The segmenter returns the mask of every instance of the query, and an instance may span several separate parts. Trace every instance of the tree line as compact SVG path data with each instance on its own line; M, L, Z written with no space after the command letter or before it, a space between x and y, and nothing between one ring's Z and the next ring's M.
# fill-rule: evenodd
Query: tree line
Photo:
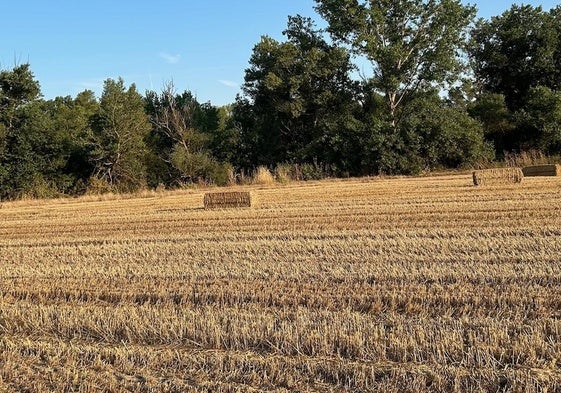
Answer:
M144 188L175 187L196 182L223 184L231 181L234 173L249 173L257 167L280 168L299 168L303 178L384 174L413 174L434 169L472 167L500 159L507 153L534 150L553 156L561 154L561 5L551 10L525 5L515 5L497 17L475 20L476 9L457 0L390 0L373 2L354 0L316 0L316 10L328 26L320 30L312 19L301 16L289 16L283 42L264 35L253 49L242 88L234 103L221 107L199 102L189 91L178 93L171 82L158 92L139 93L134 84L127 86L122 79L106 79L100 98L88 89L76 95L45 100L28 63L0 72L0 199L82 194L88 191L133 191ZM357 75L356 58L371 67L371 76Z

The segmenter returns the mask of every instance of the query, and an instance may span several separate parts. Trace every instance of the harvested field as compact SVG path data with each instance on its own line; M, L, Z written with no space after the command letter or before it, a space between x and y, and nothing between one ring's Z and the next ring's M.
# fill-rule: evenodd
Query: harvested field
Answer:
M522 168L524 176L530 177L539 176L561 176L561 165L551 164L553 165L541 165L529 166Z
M132 197L4 203L0 215L0 391L252 392L256 391L383 392L552 392L561 391L561 178L529 178L523 183L474 188L469 174L427 178L371 179L294 183L284 186L246 187L259 198L259 205L250 209L206 210L200 207L205 191L182 191Z

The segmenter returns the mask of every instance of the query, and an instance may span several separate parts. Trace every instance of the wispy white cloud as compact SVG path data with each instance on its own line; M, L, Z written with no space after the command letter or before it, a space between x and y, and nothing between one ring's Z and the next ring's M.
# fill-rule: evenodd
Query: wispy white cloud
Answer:
M176 64L180 61L181 55L178 54L174 55L171 54L166 52L160 52L159 55L160 57L170 64Z
M240 85L236 82L228 80L218 80L218 82L224 85L229 87L233 87L234 88L239 86Z
M93 79L89 79L81 81L80 81L76 84L80 87L78 88L83 88L92 90L99 89L103 86L104 79L102 78L95 78Z
M101 84L101 82L90 82L86 81L84 82L80 82L79 85L80 86L84 88L96 88L100 86Z

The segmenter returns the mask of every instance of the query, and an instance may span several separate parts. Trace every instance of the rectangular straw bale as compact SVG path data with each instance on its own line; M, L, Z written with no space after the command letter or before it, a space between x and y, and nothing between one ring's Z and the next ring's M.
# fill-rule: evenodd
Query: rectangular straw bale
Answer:
M532 177L537 176L561 176L561 165L551 164L553 165L541 165L529 166L522 168L524 176Z
M214 192L210 193L206 193L204 196L204 208L207 209L234 208L245 207L251 207L251 196L250 192Z
M473 172L473 179L474 185L483 185L504 184L521 183L524 176L521 168L498 168L496 169L479 170Z

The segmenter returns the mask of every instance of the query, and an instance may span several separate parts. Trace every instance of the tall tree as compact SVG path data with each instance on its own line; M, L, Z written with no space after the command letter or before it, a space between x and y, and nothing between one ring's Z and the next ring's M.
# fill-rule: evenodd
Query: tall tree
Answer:
M152 131L149 138L149 143L152 153L152 160L159 173L151 173L150 179L152 183L157 181L169 185L174 185L201 180L217 183L225 183L227 180L226 167L213 158L208 147L219 126L218 110L210 104L200 104L190 92L186 91L181 94L176 93L173 84L169 82L160 95L153 92L147 92L147 109L150 114L152 125Z
M216 129L207 131L207 133L210 137L209 148L213 156L220 162L226 162L232 164L234 164L237 159L239 143L239 133L235 123L233 112L233 105L229 104L214 109L217 118Z
M55 172L51 173L50 178L56 180L57 186L62 192L79 193L86 191L87 182L93 171L92 164L89 160L89 150L92 137L92 121L99 110L99 103L92 91L86 89L74 98L69 96L65 97L57 97L46 102L47 106L45 116L51 117L53 145L57 147L55 152L60 168Z
M314 162L331 163L339 142L337 133L344 131L346 121L352 117L353 101L357 86L349 77L353 68L346 50L329 43L324 39L322 31L318 30L310 18L290 17L285 32L288 41L280 42L265 35L255 47L245 76L244 93L251 103L255 122L252 126L258 129L257 134L252 130L242 130L242 140L246 143L254 143L254 149L261 151L258 164L273 165L280 162ZM238 110L245 106L240 101ZM236 113L249 114L246 110Z
M29 64L25 64L14 67L11 71L4 70L0 72L0 122L6 132L10 132L16 126L17 116L17 110L24 105L37 100L40 96L40 85L35 79Z
M542 10L541 6L535 7L528 5L514 5L501 15L493 17L489 20L480 19L472 33L472 43L469 51L476 77L484 91L504 95L506 104L510 111L515 112L522 107L530 89L541 85L554 89L561 89L561 81L559 67L561 63L561 20L559 16L561 7L549 13Z
M384 97L371 91L365 102L364 123L366 129L363 141L364 150L363 161L369 172L395 174L413 174L437 168L445 168L472 167L480 162L492 160L493 154L492 145L485 141L481 123L470 117L462 103L451 102L440 97L439 90L435 89L417 92L412 98L396 132L392 128L389 122L385 121L382 113L386 108Z
M419 165L419 169L431 170L437 168L456 168L464 166L472 167L481 162L488 161L494 158L493 146L485 140L482 124L470 117L464 107L448 103L440 97L437 90L433 90L418 95L412 103L412 108L404 120L404 129L413 136L409 137L408 155L417 156L412 162Z
M506 105L504 95L496 93L483 93L478 96L476 100L469 103L468 108L469 115L482 123L486 139L490 141L494 144L495 149L501 156L503 152L511 151L517 147L513 142L521 140L519 135L518 135L513 117Z
M561 5L548 12L539 7L513 5L509 10L488 20L479 20L473 32L470 53L477 82L480 86L481 92L476 103L471 106L470 111L485 123L487 136L494 140L499 154L503 152L538 149L551 154L559 154L561 146L558 141L557 132L555 123L558 119L558 92L561 88ZM500 100L505 101L501 109Z
M107 79L104 83L104 87L100 102L99 113L94 125L91 160L95 167L95 176L121 191L133 191L145 185L146 179L146 170L145 163L146 151L145 138L150 130L149 118L146 113L143 97L138 93L134 84L127 89L122 78L117 80Z
M521 149L526 150L537 149L547 154L552 154L557 155L561 153L561 91L556 91L544 86L540 86L530 89L523 109L515 114L519 127L525 130L524 139L521 138Z
M372 64L374 74L373 81L374 87L384 95L392 127L396 133L404 109L417 91L455 80L458 76L462 65L460 50L465 45L467 29L475 14L475 7L465 6L458 0L316 0L318 13L329 23L328 30L335 39L349 45L355 54L366 57Z
M44 146L44 136L43 129L47 126L42 118L40 98L40 87L30 69L29 64L24 64L11 69L0 72L0 197L5 198L17 197L28 193L32 186L34 179L38 178L41 170L41 163L39 157L34 157L36 151Z

